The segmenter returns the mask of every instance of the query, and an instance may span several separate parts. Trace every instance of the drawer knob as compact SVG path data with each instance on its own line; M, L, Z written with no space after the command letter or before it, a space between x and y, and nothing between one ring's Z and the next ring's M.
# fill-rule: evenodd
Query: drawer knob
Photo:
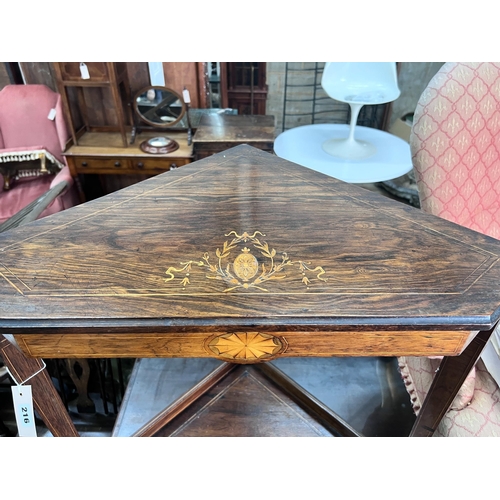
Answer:
M120 167L121 165L119 161L116 161L114 164L115 167Z
M145 166L144 165L142 162L139 162L137 165L138 168L141 169Z
M89 164L85 161L84 161L80 164L84 167L87 167L88 165Z
M179 167L174 163L172 163L170 167L170 169L175 169Z

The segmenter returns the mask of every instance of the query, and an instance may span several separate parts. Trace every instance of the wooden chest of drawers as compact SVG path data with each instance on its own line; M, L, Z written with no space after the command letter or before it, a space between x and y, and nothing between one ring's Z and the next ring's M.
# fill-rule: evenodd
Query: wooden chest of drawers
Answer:
M78 174L108 174L112 175L117 174L136 174L155 175L187 164L192 161L187 158L167 158L163 157L155 159L146 159L141 157L135 158L129 158L121 156L117 156L112 159L103 159L98 157L86 156L74 157L68 160L68 165L71 161L70 169L75 171Z
M78 174L119 175L142 175L149 176L154 175L189 164L193 159L193 147L187 145L187 134L183 132L169 132L165 134L179 143L179 149L171 153L154 155L143 152L139 146L142 141L160 135L158 132L143 132L137 136L134 144L127 147L122 147L120 134L96 132L88 132L81 137L78 144L71 147L64 153L72 175L77 182L81 200L85 201L84 193L78 179Z
M226 150L235 146L243 144L247 144L264 151L272 153L275 133L275 121L274 116L264 115L229 115L221 114L219 115L207 115L202 117L199 125L193 138L194 154L194 159L198 160Z

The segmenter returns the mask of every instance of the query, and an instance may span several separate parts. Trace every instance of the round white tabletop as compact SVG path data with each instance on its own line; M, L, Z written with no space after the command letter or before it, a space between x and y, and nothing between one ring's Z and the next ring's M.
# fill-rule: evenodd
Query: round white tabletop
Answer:
M346 138L349 133L349 125L343 124L313 124L290 129L280 134L274 142L274 150L277 156L336 178L349 183L367 183L380 182L396 178L404 175L412 169L410 146L406 141L392 134L376 129L356 125L355 134L355 139L372 143L376 148L376 154L362 160L344 159L335 157L324 151L322 147L323 143L333 138Z

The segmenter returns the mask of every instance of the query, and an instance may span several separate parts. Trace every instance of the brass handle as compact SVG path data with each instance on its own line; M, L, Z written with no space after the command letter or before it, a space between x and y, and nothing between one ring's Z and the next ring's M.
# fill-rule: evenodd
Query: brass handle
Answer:
M121 165L119 161L116 161L114 164L115 167L120 167Z

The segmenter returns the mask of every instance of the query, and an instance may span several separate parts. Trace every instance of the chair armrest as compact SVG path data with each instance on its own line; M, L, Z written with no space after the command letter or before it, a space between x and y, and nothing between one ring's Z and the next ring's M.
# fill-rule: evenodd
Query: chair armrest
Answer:
M37 219L46 208L65 190L69 187L68 181L63 180L57 183L46 192L38 198L22 209L16 214L0 224L0 233L26 224Z
M74 184L74 180L71 175L68 166L64 166L56 175L52 181L50 185L50 188L52 188L61 182L65 182L67 183L67 187L69 188Z

